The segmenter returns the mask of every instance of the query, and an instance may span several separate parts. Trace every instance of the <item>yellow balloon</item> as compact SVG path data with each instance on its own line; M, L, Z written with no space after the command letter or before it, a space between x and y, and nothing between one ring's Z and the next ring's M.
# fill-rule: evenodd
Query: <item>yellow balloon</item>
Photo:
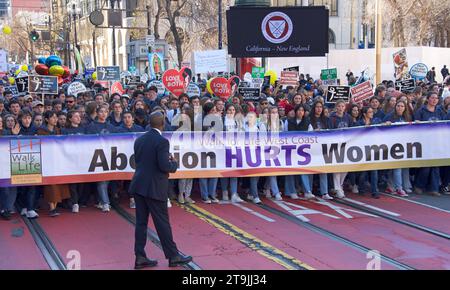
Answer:
M97 72L95 72L97 71L93 72L92 77L93 80L97 80Z
M20 67L19 69L16 70L15 75L18 75L21 71Z
M268 70L265 74L264 76L270 76L270 83L273 87L275 84L275 83L278 79L277 73L276 72L272 70Z
M15 79L12 77L10 77L8 78L10 85L14 85L15 83Z
M212 78L208 80L206 85L207 91L211 94L213 94L213 92L211 88L211 83L214 78Z
M64 69L63 67L58 65L55 65L49 68L49 74L55 76L59 76L59 77L63 75L64 73Z
M22 65L20 69L23 71L28 71L28 66L26 65Z
M3 26L2 30L5 35L10 35L12 32L12 28L10 26L6 25L4 26Z

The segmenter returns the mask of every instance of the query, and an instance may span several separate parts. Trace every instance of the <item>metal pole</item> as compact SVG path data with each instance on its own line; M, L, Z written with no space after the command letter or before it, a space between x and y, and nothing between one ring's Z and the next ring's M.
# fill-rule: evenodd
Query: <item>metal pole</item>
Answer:
M147 19L148 31L148 35L151 35L152 31L151 33L151 18L150 5L148 5L146 6L147 14Z
M113 61L113 65L116 66L116 45L115 30L115 26L113 26L112 29L112 43ZM114 10L115 6L115 0L111 0L111 9Z
M382 25L381 4L381 0L376 0L376 17L377 15L376 24L376 74L376 78L375 83L377 84L381 82L381 63L382 41Z
M222 49L222 0L218 0L218 48L219 50Z

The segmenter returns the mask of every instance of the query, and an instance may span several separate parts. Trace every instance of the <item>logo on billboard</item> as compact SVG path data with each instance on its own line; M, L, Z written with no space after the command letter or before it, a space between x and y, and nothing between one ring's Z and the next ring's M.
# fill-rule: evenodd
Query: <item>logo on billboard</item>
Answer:
M263 35L269 42L277 44L282 43L288 40L292 34L293 30L293 25L292 21L289 16L284 13L280 12L272 12L265 17L263 21L261 26Z

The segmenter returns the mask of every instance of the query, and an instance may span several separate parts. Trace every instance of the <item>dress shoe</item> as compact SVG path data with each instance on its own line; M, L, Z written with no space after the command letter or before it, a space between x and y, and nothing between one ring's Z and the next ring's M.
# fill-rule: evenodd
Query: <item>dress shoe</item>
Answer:
M150 267L155 267L157 264L158 263L157 260L152 260L145 257L136 257L135 265L135 269L140 269Z
M173 258L169 259L169 267L173 267L180 266L184 265L192 261L192 257L190 256L178 255Z

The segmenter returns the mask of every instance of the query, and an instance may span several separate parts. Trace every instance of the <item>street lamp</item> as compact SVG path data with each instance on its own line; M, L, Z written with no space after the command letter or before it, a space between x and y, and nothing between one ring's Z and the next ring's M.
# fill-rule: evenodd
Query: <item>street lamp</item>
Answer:
M76 23L77 17L81 15L81 10L78 6L77 8L76 2L70 2L67 8L68 14L72 16L74 23L74 44L78 51L80 51L80 47L78 43L77 34L77 30Z

